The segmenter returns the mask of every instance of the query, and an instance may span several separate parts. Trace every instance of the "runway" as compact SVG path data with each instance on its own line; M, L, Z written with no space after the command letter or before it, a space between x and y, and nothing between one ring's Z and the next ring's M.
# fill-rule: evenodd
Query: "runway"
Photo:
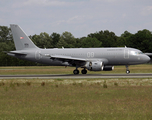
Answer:
M27 79L31 79L35 78L40 79L59 79L57 78L62 79L75 79L84 78L82 79L89 78L152 78L152 73L144 73L142 74L84 74L86 75L82 74L77 75L69 74L58 74L42 75L0 75L0 79L20 79L18 78Z

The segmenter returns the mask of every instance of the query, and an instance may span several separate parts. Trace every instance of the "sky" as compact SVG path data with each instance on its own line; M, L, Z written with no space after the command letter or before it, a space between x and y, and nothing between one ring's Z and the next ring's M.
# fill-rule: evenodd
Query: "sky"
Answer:
M125 32L123 31L127 31L131 33L136 33L140 30L147 29L152 31L152 0L0 0L0 26L8 26L8 28L10 24L18 24L25 32L28 35L40 34L41 32L45 32L51 35L54 32L61 34L66 31L70 32L76 38L84 37L91 33L107 30L114 32L118 37Z

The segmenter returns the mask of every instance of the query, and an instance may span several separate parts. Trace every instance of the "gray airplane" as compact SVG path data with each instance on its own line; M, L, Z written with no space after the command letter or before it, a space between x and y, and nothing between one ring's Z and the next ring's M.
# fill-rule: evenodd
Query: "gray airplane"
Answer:
M76 69L72 72L75 74L79 74L79 72L78 68L83 68L81 71L82 74L86 74L87 70L94 71L110 71L114 69L114 66L121 65L125 65L126 67L126 73L129 74L130 72L128 66L131 65L141 64L146 63L150 61L150 57L143 53L139 50L138 49L123 47L125 48L62 48L44 49L38 48L30 39L18 25L12 24L10 25L12 32L14 41L16 49L16 51L11 51L7 52L8 55L21 59L27 60L39 63L46 64L53 66L67 66L76 67Z

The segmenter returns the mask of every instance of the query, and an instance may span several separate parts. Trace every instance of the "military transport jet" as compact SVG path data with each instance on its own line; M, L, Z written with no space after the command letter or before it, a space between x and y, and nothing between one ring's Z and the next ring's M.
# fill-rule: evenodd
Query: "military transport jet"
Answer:
M133 65L147 63L150 59L150 57L143 53L139 50L138 49L123 47L125 48L64 48L44 49L38 48L30 39L18 25L12 24L10 25L12 32L14 41L16 49L16 51L11 51L6 53L9 55L18 58L35 62L39 63L46 64L53 66L69 66L77 68L72 72L75 74L79 74L79 72L78 68L83 68L81 71L82 74L86 74L87 70L94 71L109 71L113 70L115 65L125 65L126 67L126 73L129 74L130 72L128 68L129 65Z

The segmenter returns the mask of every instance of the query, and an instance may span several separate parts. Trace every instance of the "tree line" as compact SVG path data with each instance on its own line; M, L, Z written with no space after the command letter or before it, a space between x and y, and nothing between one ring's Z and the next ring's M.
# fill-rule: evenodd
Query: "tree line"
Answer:
M107 30L103 31L102 30L98 32L88 34L87 37L75 38L71 33L66 31L61 34L57 33L47 34L49 33L43 32L38 35L31 35L29 36L31 39L38 47L43 48L63 48L61 47L68 48L85 48L104 47L125 47L125 46L139 49L144 52L152 52L152 32L146 29L142 30L139 30L137 33L133 34L127 31L126 31L119 36L115 35L115 33ZM15 46L14 44L12 35L11 30L9 27L5 26L0 26L0 66L29 66L42 65L40 64L14 58L10 56L9 56L5 53L2 51L11 51L15 50Z

